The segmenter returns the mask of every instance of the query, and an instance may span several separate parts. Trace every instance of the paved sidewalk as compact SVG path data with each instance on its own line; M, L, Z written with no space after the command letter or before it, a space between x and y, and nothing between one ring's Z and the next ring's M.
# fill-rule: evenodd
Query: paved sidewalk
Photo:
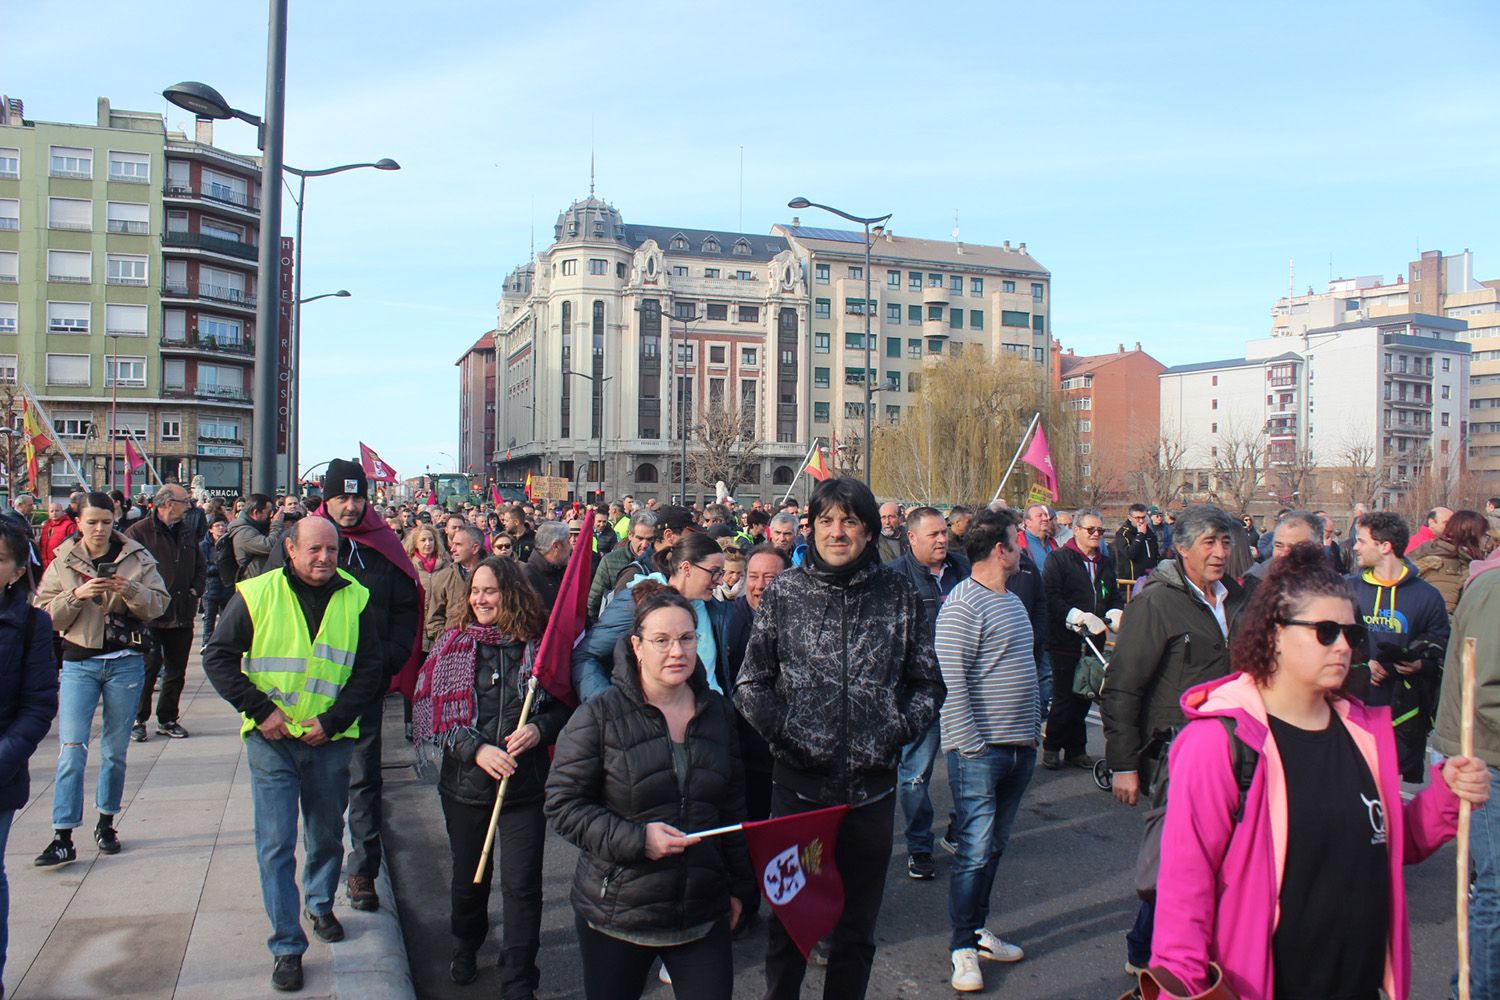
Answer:
M263 910L253 839L249 773L238 731L240 720L207 683L195 653L189 665L181 722L193 736L183 741L155 735L153 719L148 743L129 745L123 808L116 825L125 850L113 857L101 856L92 840L97 755L91 752L86 780L84 824L75 834L80 860L57 869L38 869L31 862L51 840L51 791L58 748L55 728L31 760L32 799L15 819L5 858L11 893L9 953L4 976L7 997L23 1000L113 998L138 1000L235 1000L273 995L270 985L269 922ZM383 871L378 884L383 907L373 915L351 910L341 893L334 907L349 936L339 945L325 944L309 931L310 947L304 958L304 998L411 998L414 994L390 882Z

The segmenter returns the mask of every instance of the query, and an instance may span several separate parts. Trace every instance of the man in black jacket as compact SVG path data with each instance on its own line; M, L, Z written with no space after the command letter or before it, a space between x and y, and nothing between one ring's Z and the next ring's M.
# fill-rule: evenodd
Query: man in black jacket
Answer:
M902 574L881 567L874 544L880 530L877 504L868 487L850 478L826 479L815 488L810 506L812 540L805 563L779 575L765 591L735 688L735 704L770 746L774 761L772 815L788 815L840 804L851 805L838 834L835 859L846 890L843 912L832 933L824 996L857 999L865 995L876 949L874 936L893 836L896 771L902 747L926 731L936 718L946 693L936 661L932 635L918 592ZM771 923L766 961L767 1000L796 1000L807 965L778 920Z
M1116 532L1113 550L1116 576L1121 581L1133 581L1151 572L1163 556L1160 540L1149 524L1149 512L1145 505L1138 503L1131 505L1128 509L1126 522Z
M141 543L154 557L171 600L164 614L149 624L152 641L145 653L145 677L136 719L131 734L132 741L144 742L158 673L166 668L157 705L157 733L176 739L186 738L190 734L178 723L179 703L192 644L193 628L198 602L206 587L207 565L191 526L184 518L189 502L186 490L178 484L167 484L158 491L153 501L154 513L135 522L125 534Z
M544 523L537 529L532 553L525 563L526 576L541 598L544 607L550 616L573 548L567 525L562 522L550 521Z

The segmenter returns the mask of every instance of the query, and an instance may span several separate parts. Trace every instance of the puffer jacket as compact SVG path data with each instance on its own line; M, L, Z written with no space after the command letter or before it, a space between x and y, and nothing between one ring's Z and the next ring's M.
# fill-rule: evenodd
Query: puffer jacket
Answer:
M21 809L29 798L29 760L48 731L57 711L59 676L54 659L50 620L45 611L31 608L25 599L8 597L0 590L0 810Z
M752 906L758 892L742 834L729 834L703 840L679 854L652 861L645 856L645 827L652 822L665 822L686 833L742 822L745 817L743 777L732 706L709 688L701 663L689 681L697 705L685 733L689 765L686 783L680 788L674 771L670 735L664 714L646 702L639 683L639 669L627 639L617 646L612 686L578 708L561 732L548 781L545 811L559 835L581 849L570 898L577 914L605 931L665 931L686 929L727 916L731 895Z
M104 645L105 619L108 613L124 613L143 623L155 620L167 609L170 599L155 560L144 546L117 531L112 533L112 541L120 543L116 575L129 584L123 593L98 601L74 597L74 590L96 575L95 565L79 535L68 539L59 547L55 558L44 574L33 603L51 615L53 628L65 642L85 650L102 650Z
M197 610L198 600L205 592L207 566L191 526L184 519L173 529L168 527L154 513L135 522L126 532L126 536L139 542L153 555L170 598L169 607L151 625L161 628L191 627Z
M1108 766L1119 771L1137 771L1141 752L1154 733L1183 725L1186 720L1181 707L1181 696L1190 688L1230 673L1230 648L1211 610L1190 589L1179 559L1173 557L1158 564L1141 590L1124 611L1101 702ZM1248 602L1248 593L1232 579L1225 577L1224 611L1232 636L1239 614Z
M1084 556L1073 540L1048 554L1042 573L1049 618L1046 646L1051 653L1067 657L1079 657L1083 639L1066 625L1066 616L1075 608L1104 619L1106 612L1123 607L1113 562L1101 548L1092 581Z
M1469 567L1474 558L1447 540L1440 538L1421 544L1407 556L1417 570L1420 577L1437 588L1444 600L1449 616L1453 614L1469 575Z
M440 794L460 803L477 806L493 806L498 782L474 762L479 749L486 744L504 748L506 737L516 729L525 696L526 678L529 674L524 643L516 642L505 645L477 645L475 668L475 720L472 726L453 730L445 742L438 783ZM553 745L569 716L569 709L538 687L528 721L539 729L540 743L517 758L517 768L507 787L506 803L519 806L543 800L549 765L548 747ZM438 647L449 638L447 632L439 639Z
M921 597L902 571L873 561L842 582L810 561L778 575L763 595L735 687L735 705L772 748L775 782L818 803L858 805L892 791L901 749L929 728L937 716L946 694Z

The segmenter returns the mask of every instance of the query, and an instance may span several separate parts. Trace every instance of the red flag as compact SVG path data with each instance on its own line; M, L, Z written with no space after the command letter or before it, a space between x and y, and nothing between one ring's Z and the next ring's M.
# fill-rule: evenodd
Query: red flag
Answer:
M23 400L23 446L29 479L29 490L33 493L37 492L39 469L38 453L52 444L39 413L28 398ZM6 473L10 475L9 468Z
M491 492L492 500L495 506L498 507L502 506L504 501L498 489L498 487L492 484L491 487Z
M360 441L360 461L367 478L372 482L397 483L399 479L395 471L388 466L377 453Z
M1058 492L1057 476L1043 428L1039 422L1035 434L1030 445L1020 459L1038 470L1043 485L1056 496Z
M784 928L806 959L819 940L831 933L843 911L844 891L834 852L839 826L851 807L842 805L760 821L747 822L742 825L747 845L762 890Z
M133 475L144 467L145 463L144 457L135 447L132 439L127 437L124 447L124 493L127 497L131 496L132 480Z
M814 453L804 469L809 476L820 481L827 480L832 474L828 465L824 458L822 447L814 448Z
M592 538L595 510L587 508L581 523L578 536L558 590L558 596L534 659L533 672L540 686L552 696L570 706L576 706L579 702L572 686L571 669L573 648L584 629L592 570L592 547L584 541Z

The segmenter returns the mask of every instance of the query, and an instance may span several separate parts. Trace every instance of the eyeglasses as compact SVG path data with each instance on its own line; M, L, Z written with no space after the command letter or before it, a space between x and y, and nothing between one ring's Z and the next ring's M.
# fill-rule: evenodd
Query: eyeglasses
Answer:
M694 651L697 647L699 639L697 633L689 633L676 637L664 636L642 637L642 641L659 653L666 653L675 646L686 652Z
M717 582L723 579L726 571L722 568L713 569L694 563L689 563L694 567L708 574L713 582Z
M1363 624L1353 623L1346 624L1330 620L1314 621L1291 619L1280 619L1279 624L1283 626L1300 626L1314 629L1317 640L1322 646L1333 646L1341 633L1351 649L1362 649L1367 639L1368 630Z
M1080 533L1087 534L1093 536L1101 536L1104 532L1105 529L1101 526L1096 526L1092 527L1082 527L1076 530Z

